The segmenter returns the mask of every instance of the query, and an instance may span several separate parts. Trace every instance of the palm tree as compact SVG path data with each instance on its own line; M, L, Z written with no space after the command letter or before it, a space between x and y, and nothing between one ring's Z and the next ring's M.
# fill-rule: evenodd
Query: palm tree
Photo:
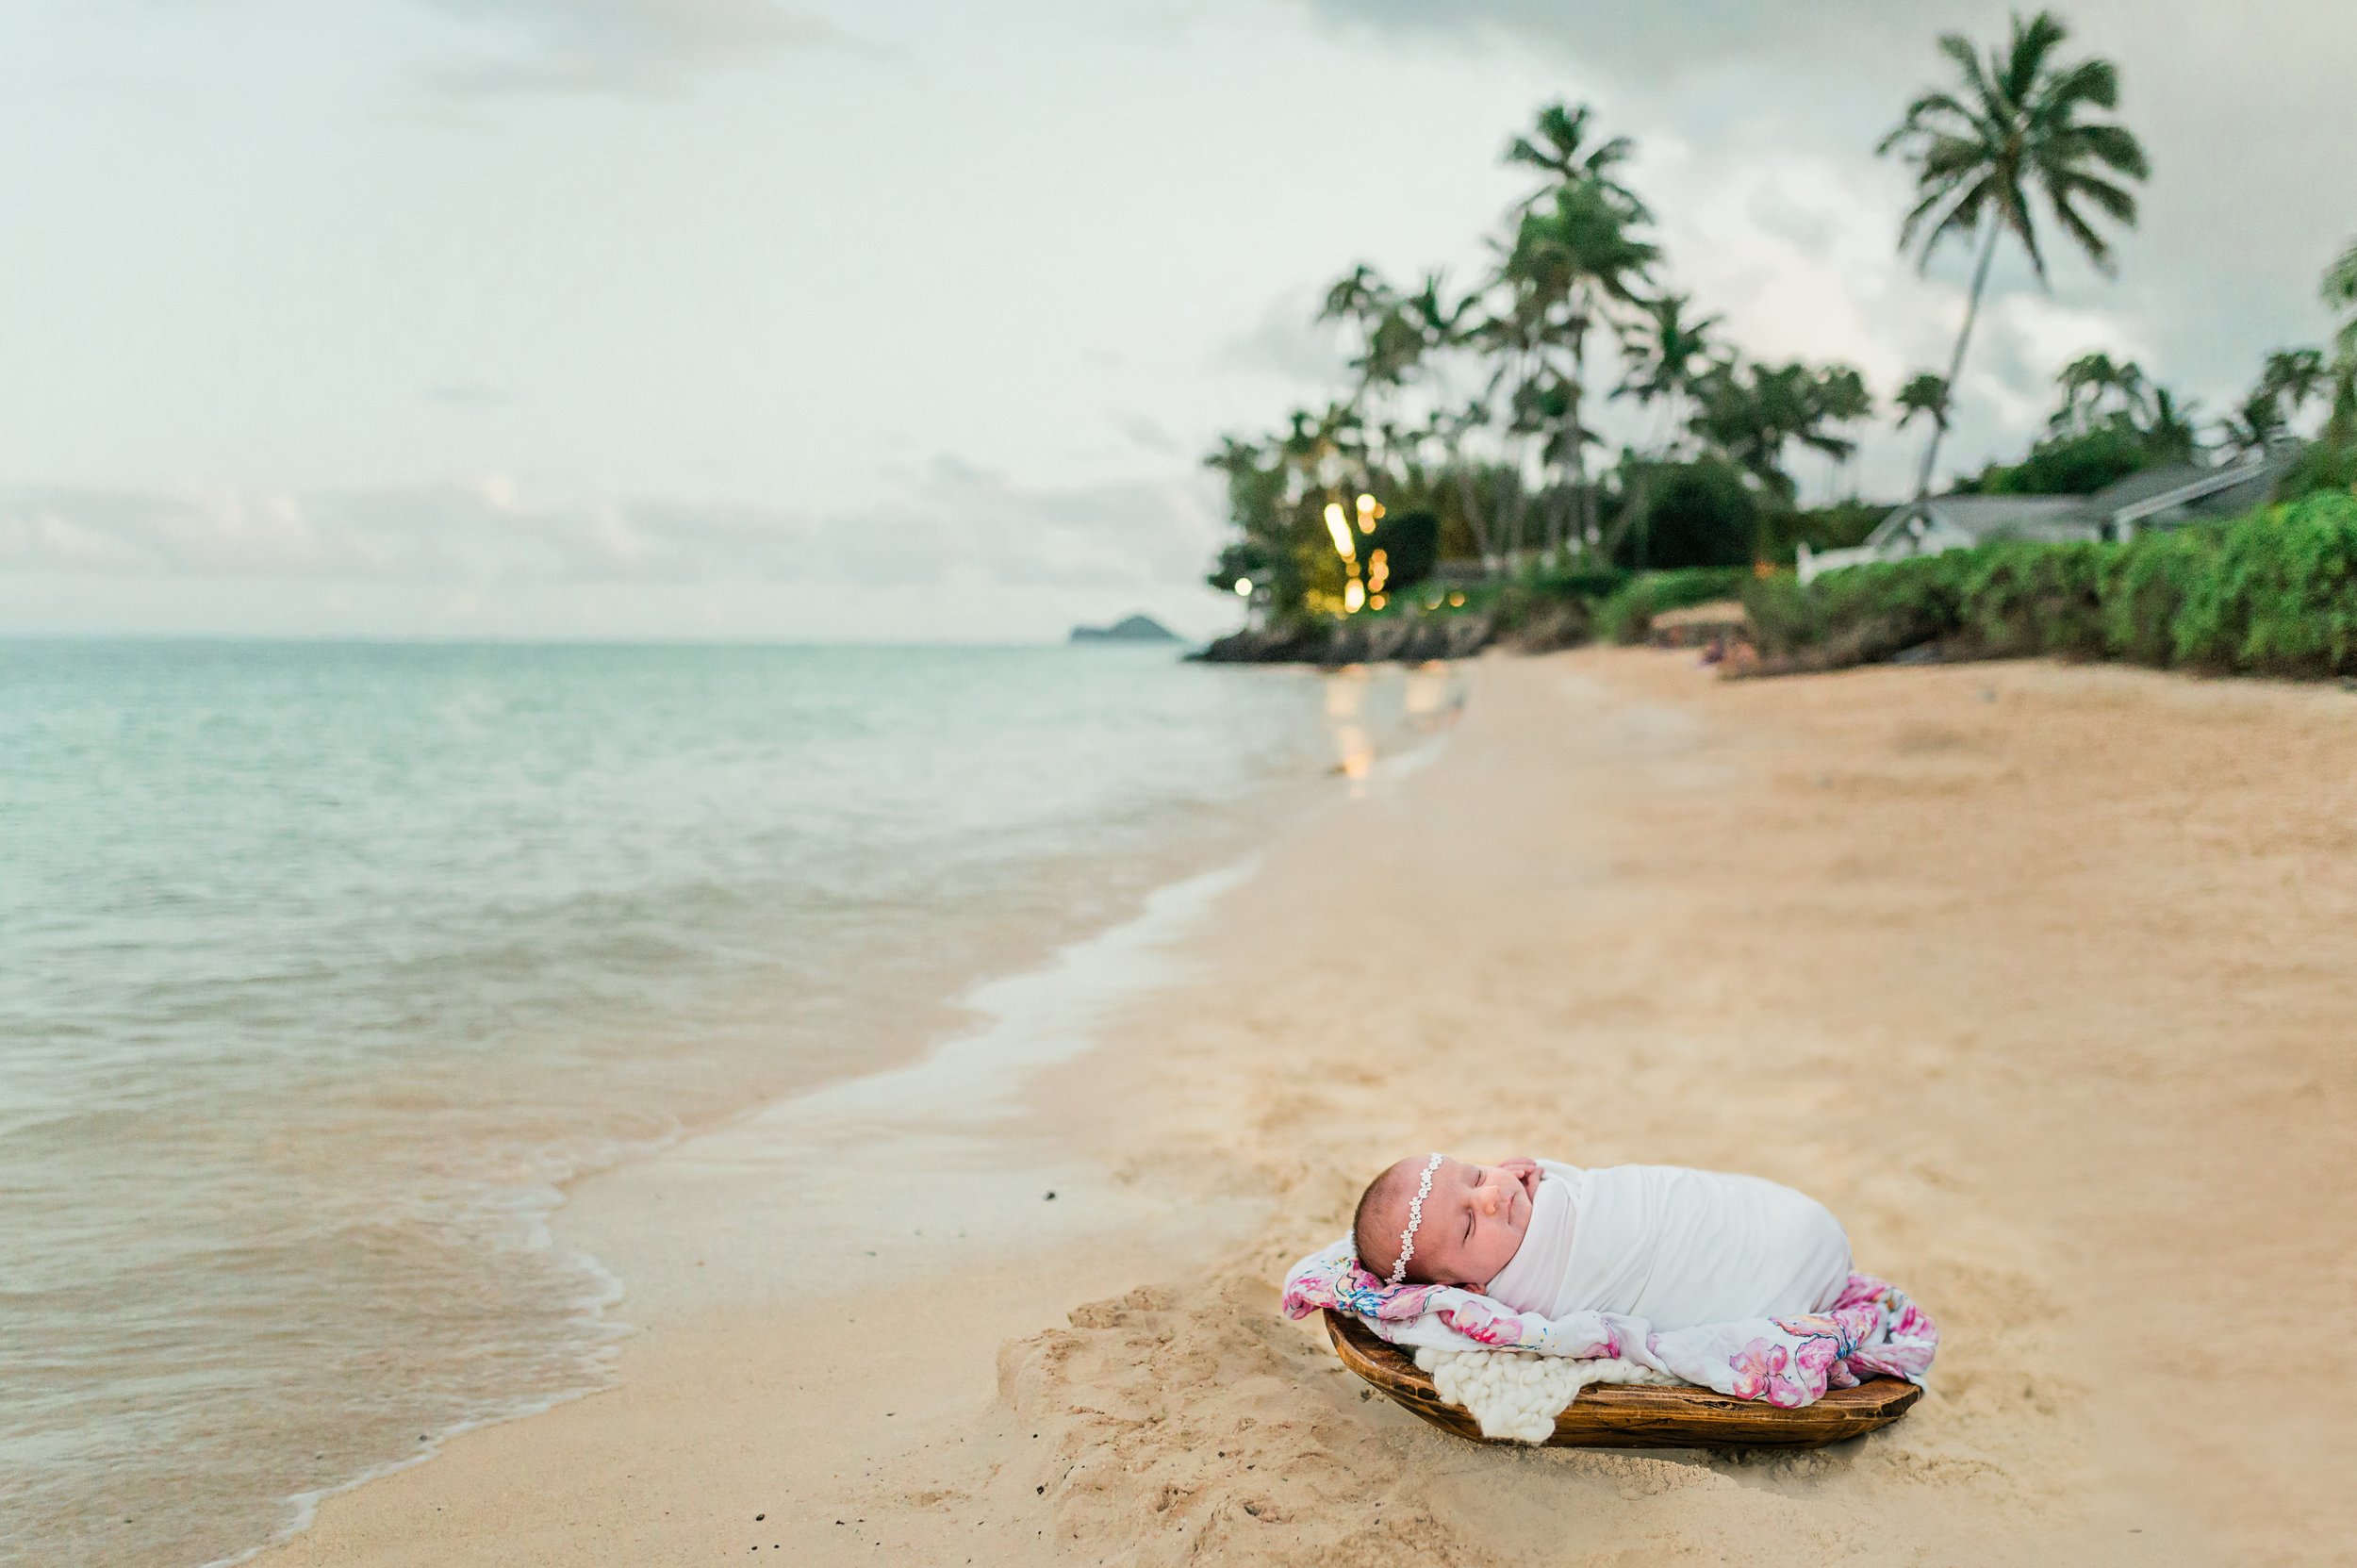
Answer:
M1788 504L1798 489L1784 462L1785 447L1795 441L1838 463L1852 454L1857 442L1832 428L1868 417L1872 407L1862 378L1854 368L1836 364L1817 370L1798 361L1783 365L1739 364L1731 359L1719 361L1702 380L1692 429L1702 440L1745 470L1769 494Z
M1928 418L1936 431L1944 432L1948 421L1948 383L1934 372L1924 371L1918 373L1904 384L1894 398L1894 404L1901 412L1895 428L1903 429L1919 417Z
M1596 324L1635 310L1660 249L1637 232L1645 214L1610 183L1584 177L1553 190L1548 200L1524 210L1493 280L1506 300L1489 322L1492 344L1503 351L1492 390L1507 385L1512 430L1540 439L1542 464L1567 471L1581 516L1579 533L1584 541L1592 536L1584 452L1592 439L1584 423L1587 339Z
M2117 395L2122 412L2133 421L2150 411L2149 383L2140 366L2134 361L2115 362L2107 354L2096 351L2069 363L2056 376L2064 398L2049 421L2050 432L2084 432L2099 422L2107 395Z
M1591 111L1585 104L1572 108L1558 102L1541 108L1536 120L1533 137L1517 136L1508 146L1503 160L1541 170L1549 178L1513 209L1520 211L1537 205L1557 189L1579 185L1596 186L1620 204L1632 222L1651 222L1652 215L1642 201L1618 176L1617 172L1634 154L1634 143L1624 136L1613 138L1591 149L1586 147Z
M2068 31L2049 11L2026 23L2015 17L2007 45L1983 60L1962 35L1945 34L1938 42L1960 74L1962 91L1934 90L1917 98L1877 148L1878 155L1899 151L1915 165L1919 200L1902 223L1902 251L1920 240L1920 266L1949 238L1980 240L1965 317L1945 380L1952 389L1957 383L1999 238L2009 229L2019 240L2042 284L2048 275L2031 204L2032 189L2041 190L2055 221L2099 268L2109 271L2110 247L2082 204L2121 224L2134 225L2137 203L2123 180L2147 178L2150 165L2136 138L2117 121L2085 119L2089 110L2116 110L2118 74L2112 62L2095 58L2066 64L2052 59ZM1919 495L1927 494L1945 424L1935 421L1919 476Z
M1713 360L1714 345L1712 334L1722 319L1715 315L1689 321L1684 313L1691 302L1688 295L1667 294L1643 303L1641 319L1621 334L1621 346L1626 372L1612 397L1631 396L1643 408L1661 403L1669 428L1673 432L1681 427L1680 404Z
M2326 427L2326 437L2336 446L2357 441L2357 241L2352 241L2326 271L2321 283L2321 293L2328 305L2350 311L2335 337L2335 352L2329 367L2331 407Z
M2272 352L2265 360L2256 394L2279 400L2285 421L2297 419L2311 399L2326 388L2328 373L2324 354L2315 348Z
M1641 319L1623 326L1619 341L1625 372L1611 397L1631 396L1642 408L1660 404L1664 416L1658 439L1643 459L1624 449L1620 468L1624 477L1624 498L1613 534L1604 542L1607 556L1616 555L1623 537L1634 531L1638 562L1644 562L1653 504L1652 477L1656 465L1670 459L1685 428L1684 403L1693 395L1717 358L1713 332L1722 319L1712 315L1689 322L1685 315L1691 296L1668 293L1643 303Z
M2343 355L2357 357L2357 241L2352 241L2326 271L2321 285L2322 297L2329 305L2352 312L2337 332L2336 344Z
M2286 426L2283 399L2263 384L2245 400L2236 412L2221 420L2217 432L2222 446L2239 455L2254 455L2266 453L2284 433Z
M1873 399L1860 371L1848 365L1832 365L1817 373L1805 400L1814 429L1804 433L1803 439L1828 457L1835 487L1828 495L1838 494L1841 473L1855 454L1858 442L1850 437L1830 437L1824 426L1851 426L1872 418ZM1852 474L1852 499L1855 499L1855 474Z
M2144 406L2150 411L2140 430L2147 448L2160 459L2183 462L2194 460L2199 449L2199 403L2189 398L2181 403L2167 387L2154 385ZM2128 416L2132 423L2136 420L2133 412Z

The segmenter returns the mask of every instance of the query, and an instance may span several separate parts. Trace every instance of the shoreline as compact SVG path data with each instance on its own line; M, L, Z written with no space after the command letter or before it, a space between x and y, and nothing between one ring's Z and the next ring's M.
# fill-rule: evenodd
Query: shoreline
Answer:
M695 1288L680 1289L679 1233L646 1209L648 1192L679 1164L716 1160L764 1164L768 1187L795 1159L778 1157L799 1136L837 1142L855 1128L873 1127L880 1137L920 1144L970 1122L976 1135L1030 1148L1035 1163L994 1174L1064 1200L1057 1214L1099 1246L1117 1220L1074 1199L1092 1175L1026 1123L1022 1093L1033 1079L1099 1046L1092 1031L1125 1000L1172 983L1156 966L1255 870L1264 851L1256 849L1147 887L1129 913L1106 927L1048 945L1030 966L985 974L931 1009L954 1023L904 1059L869 1070L831 1075L715 1122L683 1128L559 1182L543 1220L544 1244L558 1246L610 1286L590 1308L591 1328L608 1338L596 1380L429 1434L425 1448L332 1487L287 1499L300 1516L268 1540L204 1567L314 1560L305 1544L323 1505L376 1487L443 1457L452 1444L612 1393L646 1371L630 1366L638 1341L694 1323L724 1336L730 1311L750 1299L772 1311L780 1280L706 1271L707 1259L693 1259ZM1344 757L1316 789L1297 781L1273 781L1254 807L1268 836L1332 807L1337 801L1420 769L1445 746L1445 734L1411 729L1390 738L1384 752L1348 718L1334 737ZM918 1269L901 1255L848 1247L838 1236L829 1253L831 1270L864 1272L863 1288L875 1288ZM1027 1255L1050 1253L1071 1242L1014 1225L988 1238ZM958 1238L979 1242L970 1214Z
M2326 1240L2348 1233L2351 1200L2295 1180L2347 1164L2357 1086L2335 1055L2357 967L2357 880L2337 779L2357 779L2357 724L2335 693L2044 665L1983 665L1722 685L1673 656L1606 650L1475 666L1466 720L1435 763L1299 825L1174 955L1180 982L1126 1003L1098 1049L1047 1067L987 1140L933 1150L957 1189L944 1214L1027 1213L971 1252L913 1236L874 1268L798 1292L769 1215L715 1219L761 1179L747 1150L718 1151L627 1205L585 1194L584 1221L654 1222L735 1246L730 1305L680 1312L629 1344L618 1389L455 1441L441 1459L341 1495L266 1563L634 1562L788 1549L800 1560L1293 1561L1337 1550L1375 1562L1596 1562L1698 1552L1739 1561L2325 1561L2356 1522L2331 1477L2348 1375L2327 1368L2295 1410L2235 1397L2272 1360L2264 1334L2219 1338L2255 1295L2277 1321L2355 1328ZM1948 1339L1921 1406L1896 1428L1813 1458L1713 1459L1474 1449L1361 1397L1310 1330L1275 1318L1276 1281L1292 1260L1341 1228L1359 1180L1403 1146L1755 1169L1824 1197L1851 1229L1862 1266L1892 1277L1939 1317ZM1072 1181L1052 1204L1016 1195L1032 1170ZM890 1195L890 1181L856 1164L836 1196Z
M424 1466L470 1435L527 1422L620 1388L631 1375L620 1364L649 1329L715 1315L715 1304L692 1296L762 1295L769 1282L739 1279L684 1294L667 1283L679 1261L658 1257L677 1233L657 1234L651 1216L635 1207L634 1185L660 1180L666 1161L708 1159L732 1146L776 1145L803 1128L833 1121L901 1120L987 1123L1019 1118L1014 1098L1028 1080L1094 1045L1086 1030L1123 996L1166 982L1152 972L1155 961L1251 872L1260 851L1246 851L1241 858L1151 887L1129 915L1096 932L1049 947L1034 966L981 978L937 1005L943 1017L965 1019L903 1061L871 1070L826 1077L763 1105L631 1148L607 1164L563 1180L542 1219L543 1245L559 1247L608 1287L585 1307L591 1329L608 1338L591 1382L430 1433L423 1451L377 1467L337 1486L286 1499L300 1515L269 1541L204 1565L225 1568L298 1552L323 1505ZM879 1281L908 1266L898 1258L871 1271ZM1026 1173L1054 1181L1063 1166L1041 1165ZM1065 1178L1066 1214L1080 1207L1068 1195L1080 1184ZM836 1267L849 1264L851 1254L837 1246ZM632 1308L654 1323L622 1320ZM1413 751L1376 766L1413 759ZM1299 816L1298 804L1277 815Z

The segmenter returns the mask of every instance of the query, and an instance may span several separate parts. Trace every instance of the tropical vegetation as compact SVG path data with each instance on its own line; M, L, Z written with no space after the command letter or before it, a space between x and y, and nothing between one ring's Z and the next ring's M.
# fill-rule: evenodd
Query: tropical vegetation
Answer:
M1439 272L1404 286L1361 264L1327 289L1318 316L1343 334L1351 384L1323 407L1296 409L1276 433L1225 438L1206 461L1224 476L1238 536L1209 579L1283 614L1379 613L1419 582L1378 531L1395 515L1428 520L1442 559L1472 562L1492 578L1585 568L1749 567L1760 550L1761 519L1795 511L1797 455L1846 460L1873 404L1862 374L1850 365L1755 361L1721 338L1718 321L1665 284L1666 260L1650 208L1626 181L1631 142L1599 135L1588 107L1551 105L1505 151L1508 164L1531 172L1532 187L1505 215L1486 272L1460 290ZM1650 434L1607 457L1593 421L1597 405L1615 399L1633 405Z
M2006 543L1839 570L1804 586L1788 574L1746 584L1745 609L1769 669L1822 669L1903 656L1971 657L2046 653L2214 671L2316 676L2357 674L2357 496L2338 489L2257 509L2231 521L2142 534L2126 543Z
M1999 240L2011 233L2043 283L2047 270L2031 193L2041 192L2056 224L2098 266L2108 270L2112 256L2098 220L2134 223L2136 199L2128 182L2146 179L2150 167L2137 139L2116 121L2093 117L2118 108L2117 67L2098 58L2066 63L2055 57L2068 31L2049 11L2026 22L2016 16L2007 44L1983 59L1968 38L1943 34L1937 46L1955 67L1958 84L1919 95L1877 151L1904 155L1915 167L1919 200L1901 223L1900 248L1917 246L1921 265L1950 238L1978 249L1966 310L1946 375L1936 383L1941 403L1957 384ZM1947 421L1935 418L1920 470L1917 495L1927 495Z
M1633 181L1634 143L1605 132L1589 107L1554 104L1505 147L1504 162L1528 181L1487 241L1484 268L1461 285L1439 270L1402 283L1360 263L1326 289L1316 313L1344 345L1347 382L1321 405L1295 408L1276 431L1226 437L1205 461L1223 476L1235 534L1208 580L1246 599L1265 625L1472 614L1551 641L1641 630L1650 614L1755 578L1751 599L1791 650L1849 636L1848 595L1956 596L1974 564L1910 565L1885 588L1864 586L1882 568L1855 567L1807 591L1773 572L1805 544L1818 551L1859 542L1889 510L1843 483L1878 400L1855 366L1754 357L1728 338L1722 320L1676 285L1655 211ZM1878 149L1912 170L1916 199L1898 223L1899 248L1925 267L1952 239L1972 254L1970 290L1945 373L1915 371L1887 400L1894 425L1924 436L1916 494L1929 492L1997 253L2010 238L2042 286L2058 241L2110 272L2115 231L2134 224L2150 161L2118 113L2119 74L2108 59L2070 57L2064 25L2041 11L1985 52L1956 34L1937 41L1949 82L1917 94ZM2302 450L2277 491L2280 501L2357 484L2357 241L2326 269L2321 292L2336 322L2331 343L2267 354L2249 395L2214 420L2129 358L2096 351L2063 367L2047 423L2020 457L1953 482L1958 493L2084 495L2159 465ZM2120 560L2177 561L2164 543L2138 541ZM2073 572L2099 557L2064 553L2036 570ZM2269 512L2236 527L2262 531L2296 514ZM1803 506L1802 478L1833 500ZM2343 517L2337 501L2296 517Z

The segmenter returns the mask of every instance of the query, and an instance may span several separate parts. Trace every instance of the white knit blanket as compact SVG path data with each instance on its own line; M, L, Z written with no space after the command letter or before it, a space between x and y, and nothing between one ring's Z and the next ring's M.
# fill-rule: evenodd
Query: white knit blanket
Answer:
M1484 1437L1541 1444L1552 1434L1557 1416L1570 1406L1580 1390L1593 1383L1678 1385L1684 1380L1627 1360L1570 1358L1520 1351L1446 1350L1426 1346L1414 1349L1415 1364L1430 1376L1441 1396L1473 1413Z

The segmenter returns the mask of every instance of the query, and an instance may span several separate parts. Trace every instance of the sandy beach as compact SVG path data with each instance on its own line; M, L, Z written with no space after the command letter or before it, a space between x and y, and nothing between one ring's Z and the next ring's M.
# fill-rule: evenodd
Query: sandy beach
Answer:
M1469 666L1464 715L1429 765L1333 784L1339 798L1236 877L1197 883L1072 973L999 999L971 1043L929 1065L785 1104L583 1186L559 1227L618 1272L631 1324L615 1390L453 1440L437 1458L335 1498L266 1564L653 1564L784 1555L796 1562L1552 1564L2094 1561L2260 1564L2341 1561L2357 1534L2357 701L2343 691L2028 662L1720 684L1677 653L1598 650ZM1818 1195L1848 1223L1860 1265L1901 1281L1939 1318L1946 1338L1927 1397L1896 1428L1838 1449L1788 1458L1483 1449L1426 1428L1343 1374L1318 1331L1275 1312L1283 1269L1342 1229L1360 1183L1388 1159L1426 1148L1745 1169Z

